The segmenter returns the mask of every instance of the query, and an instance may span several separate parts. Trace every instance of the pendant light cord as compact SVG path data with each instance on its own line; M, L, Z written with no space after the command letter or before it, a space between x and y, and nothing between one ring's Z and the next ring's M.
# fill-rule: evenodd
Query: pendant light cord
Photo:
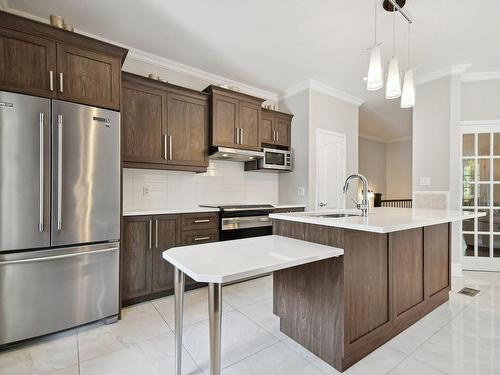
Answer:
M408 23L408 69L412 68L411 67L410 61L411 63L410 56L410 52L411 34L410 29L412 24Z
M376 47L377 43L377 6L378 0L374 0L375 8L375 21L374 30L375 42L374 44Z
M394 5L393 6L393 47L392 56L395 56L395 38L396 20L396 9Z

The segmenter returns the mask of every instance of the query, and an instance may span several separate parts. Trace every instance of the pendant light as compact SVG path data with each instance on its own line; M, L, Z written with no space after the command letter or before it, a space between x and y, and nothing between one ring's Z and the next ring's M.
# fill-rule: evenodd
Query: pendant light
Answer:
M398 60L395 56L395 36L396 10L394 6L393 11L393 52L389 62L387 82L386 89L386 99L393 99L397 98L401 96L401 90Z
M403 89L401 99L401 108L412 108L415 104L415 93L414 76L414 72L411 68L410 59L410 22L408 25L408 68L404 76Z
M383 70L381 58L381 51L380 44L377 43L377 6L378 0L374 0L375 4L375 34L374 32L375 38L374 45L371 50L370 54L370 58L368 71L367 78L367 90L372 91L380 90L383 86Z

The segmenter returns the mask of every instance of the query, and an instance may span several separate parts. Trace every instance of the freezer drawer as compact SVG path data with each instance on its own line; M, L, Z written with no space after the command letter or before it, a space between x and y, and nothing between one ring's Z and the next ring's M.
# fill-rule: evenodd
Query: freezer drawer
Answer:
M119 310L119 242L97 245L36 251L12 254L0 254L0 346L17 341L58 331L118 314Z
M73 244L94 243L120 239L120 132L119 113L112 111L54 100L52 104L52 217L52 246L69 246Z

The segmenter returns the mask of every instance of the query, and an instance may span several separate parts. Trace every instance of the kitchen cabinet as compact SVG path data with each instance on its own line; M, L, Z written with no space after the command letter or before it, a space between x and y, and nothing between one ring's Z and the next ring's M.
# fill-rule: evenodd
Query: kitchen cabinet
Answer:
M260 138L259 138L261 118L261 106L264 99L257 98L252 96L214 86L209 86L204 91L211 94L210 103L211 107L210 128L210 146L217 146L253 150L260 150Z
M120 110L120 69L127 53L125 49L81 35L52 27L49 25L0 11L0 89L51 98L57 98L63 100L100 107Z
M262 109L261 134L261 143L263 147L270 145L275 146L281 146L279 147L289 149L291 145L291 123L293 116L285 113L267 109Z
M218 213L190 213L188 214L175 214L136 216L127 216L123 218L122 242L121 247L121 299L124 306L172 294L174 290L174 267L163 259L163 252L173 247L218 241L219 225L219 218ZM186 288L191 289L204 285L186 276Z
M122 111L122 133L123 167L153 169L166 169L205 172L208 166L208 98L206 94L180 87L156 81L129 73L123 73L123 80L122 99L124 104Z

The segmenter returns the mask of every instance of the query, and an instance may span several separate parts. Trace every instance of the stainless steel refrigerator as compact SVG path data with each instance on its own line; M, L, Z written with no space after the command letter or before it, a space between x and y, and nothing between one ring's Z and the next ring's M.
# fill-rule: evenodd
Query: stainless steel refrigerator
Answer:
M118 112L55 100L5 92L0 92L0 346L65 329L118 314L119 308L120 174L120 129Z

